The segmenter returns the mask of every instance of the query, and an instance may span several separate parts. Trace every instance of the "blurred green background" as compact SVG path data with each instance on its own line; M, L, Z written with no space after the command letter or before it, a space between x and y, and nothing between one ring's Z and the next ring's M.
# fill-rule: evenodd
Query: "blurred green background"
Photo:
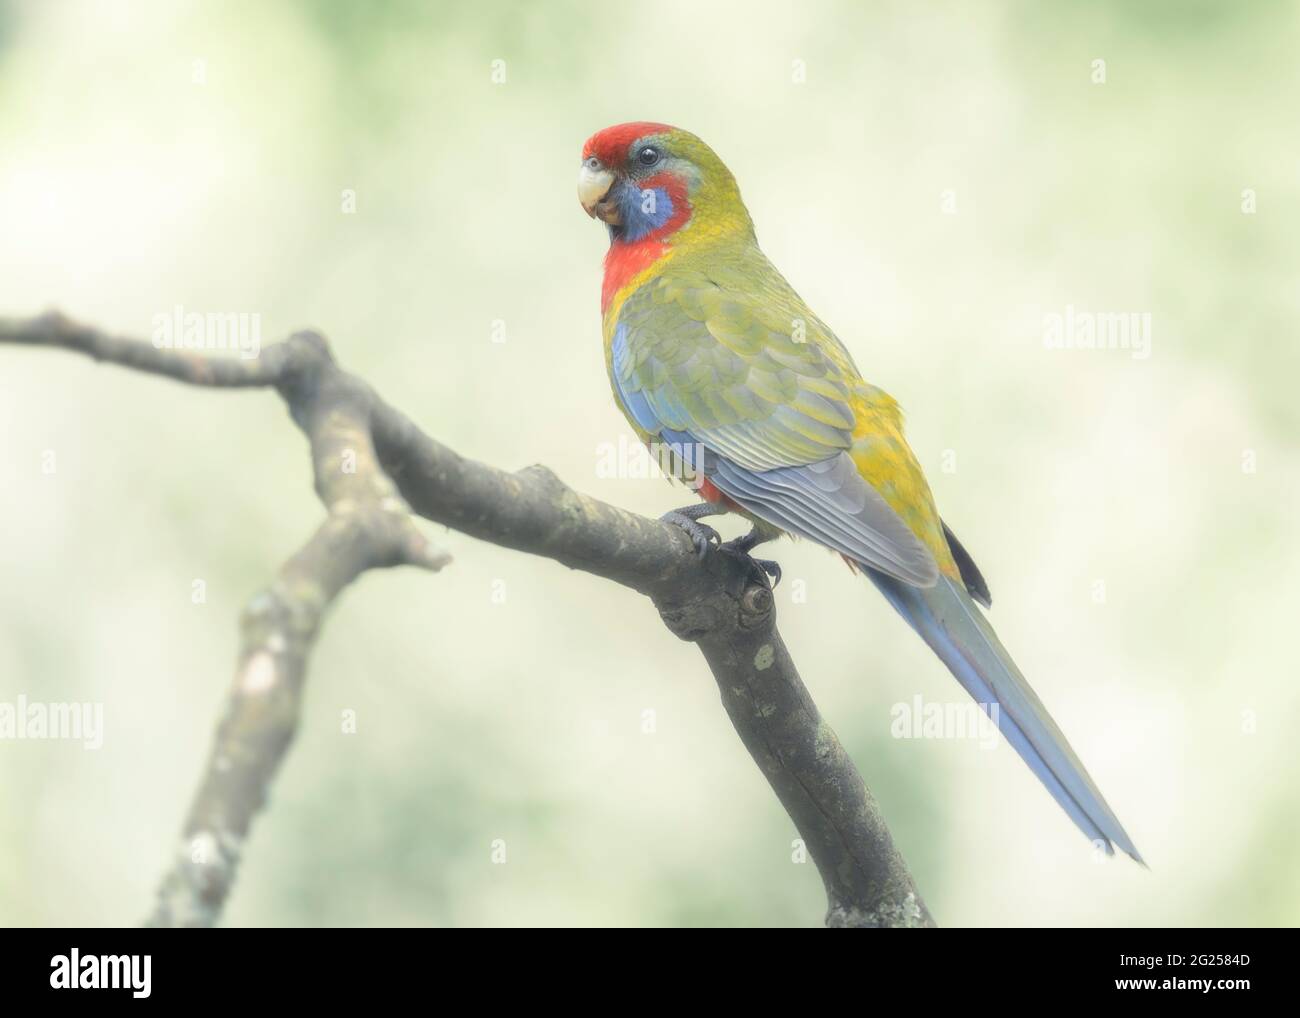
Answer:
M707 139L737 174L767 253L909 415L909 435L946 516L991 580L995 623L1151 864L1096 863L1088 845L1006 745L890 738L892 704L961 699L960 689L874 592L814 546L781 544L780 624L811 691L873 788L934 915L945 925L1294 924L1300 916L1300 764L1297 760L1297 408L1298 10L1293 3L707 4L180 2L0 3L0 315L51 308L146 339L154 313L186 309L259 312L265 342L308 324L326 332L343 362L454 449L508 469L544 461L579 490L654 516L684 501L663 481L600 476L598 449L630 435L607 390L597 314L603 231L580 212L573 186L582 141L599 127L636 118L678 123ZM251 838L226 920L230 924L819 924L826 905L814 866L791 862L792 826L730 727L700 656L665 632L648 602L611 584L429 527L457 559L444 574L373 573L343 596L313 658L303 729ZM234 669L237 611L319 520L303 441L272 394L201 392L53 352L0 348L0 700L103 701L105 745L0 740L0 923L125 925L142 919L176 839ZM1152 354L1045 349L1043 316L1067 308L1152 315ZM357 711L357 734L341 733L341 711Z

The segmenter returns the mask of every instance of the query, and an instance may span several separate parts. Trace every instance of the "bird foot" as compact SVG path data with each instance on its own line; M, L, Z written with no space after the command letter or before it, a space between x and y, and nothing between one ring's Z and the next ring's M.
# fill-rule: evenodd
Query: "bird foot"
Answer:
M756 529L741 537L722 543L719 533L712 527L699 521L701 517L720 514L719 510L711 503L699 503L664 514L659 520L682 529L691 539L700 558L704 557L711 547L723 552L744 558L768 578L773 588L779 584L782 574L781 566L775 561L755 558L750 555L751 550L767 538Z
M765 575L771 579L771 585L774 589L780 582L782 574L781 567L776 561L756 558L751 555L751 550L759 544L764 542L765 538L757 528L745 535L727 542L720 545L719 550L749 558L752 564L762 570Z
M660 521L677 527L684 531L694 544L697 554L702 558L708 551L711 546L719 546L721 541L720 535L714 528L698 521L698 507L691 506L684 509L671 511L660 517ZM708 509L713 508L704 503L703 508Z
M757 530L752 530L745 535L726 542L720 546L720 550L747 555L762 541Z
M722 552L739 556L747 560L752 567L764 574L765 579L770 578L770 586L774 589L780 582L782 575L781 566L776 561L756 558L748 554L748 552L731 547L735 542L730 542L720 546L718 550Z

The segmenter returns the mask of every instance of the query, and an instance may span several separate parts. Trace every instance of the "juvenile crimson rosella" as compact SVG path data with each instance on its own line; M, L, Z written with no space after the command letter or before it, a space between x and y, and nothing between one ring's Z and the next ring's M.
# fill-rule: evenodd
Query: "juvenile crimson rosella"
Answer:
M1140 863L1138 852L1067 742L974 602L990 606L989 590L974 562L939 516L929 486L905 439L900 407L888 394L863 379L846 348L808 307L762 253L734 177L710 148L692 134L666 125L641 122L613 126L590 137L583 150L577 190L585 211L607 224L610 242L601 297L607 369L618 405L641 440L671 450L669 458L694 479L703 501L663 517L687 531L703 555L719 536L699 518L736 511L754 524L751 533L728 546L742 552L783 533L804 537L837 552L870 579L999 725L1000 730L1078 826L1109 853L1115 844ZM776 580L781 573L774 563L757 560Z

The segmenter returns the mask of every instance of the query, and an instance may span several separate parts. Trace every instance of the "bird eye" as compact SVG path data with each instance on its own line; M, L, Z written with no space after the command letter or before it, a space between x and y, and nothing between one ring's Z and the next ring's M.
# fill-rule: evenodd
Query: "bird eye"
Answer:
M659 150L652 146L646 146L639 151L637 157L638 162L643 166L648 167L653 166L661 159L661 154Z
M589 169L595 171L601 168L600 160L594 155L587 158L584 165Z

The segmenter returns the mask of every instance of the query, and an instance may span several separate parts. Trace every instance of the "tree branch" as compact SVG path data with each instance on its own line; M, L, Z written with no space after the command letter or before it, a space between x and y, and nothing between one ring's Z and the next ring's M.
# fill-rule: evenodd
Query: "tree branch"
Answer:
M449 558L429 547L411 520L412 513L493 543L548 558L634 589L650 598L670 632L701 647L732 723L797 828L822 876L828 899L827 926L910 927L934 925L890 836L881 812L830 727L822 720L776 628L774 603L765 575L746 556L712 550L701 560L682 531L576 493L542 465L510 473L461 457L422 432L409 418L383 401L366 383L339 368L321 336L305 332L265 348L256 360L210 357L110 336L51 313L34 319L0 320L0 342L65 348L105 361L204 387L275 387L311 443L316 490L327 510L326 521L244 612L236 680L206 770L183 829L182 848L162 884L151 922L158 925L210 925L217 921L232 884L243 841L296 729L308 653L326 608L347 584L368 569L407 564L438 570Z

